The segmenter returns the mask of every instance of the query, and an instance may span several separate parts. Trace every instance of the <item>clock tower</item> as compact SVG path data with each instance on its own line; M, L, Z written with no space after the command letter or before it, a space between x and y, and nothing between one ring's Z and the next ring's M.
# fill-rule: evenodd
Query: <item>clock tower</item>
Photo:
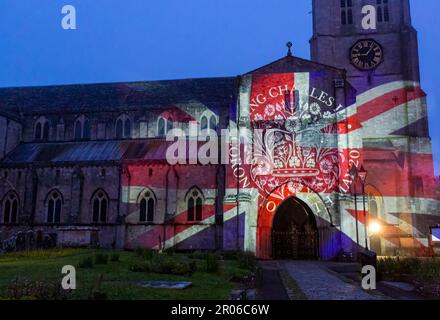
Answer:
M438 215L440 204L436 197L431 142L429 135L426 96L420 86L417 34L411 23L410 6L409 0L313 0L313 35L310 41L312 61L345 69L347 80L357 91L356 104L340 112L341 116L351 127L347 139L350 148L359 148L364 168L369 172L365 190L368 199L367 204L370 218L387 227L379 234L373 236L366 231L371 249L379 254L392 255L398 250L405 250L414 254L422 254L428 247L429 226L433 223L430 219L434 215ZM351 216L346 216L344 223L348 226L353 224ZM366 19L371 19L369 25L365 23Z
M313 0L313 35L310 41L311 49L311 59L317 62L341 68L346 69L349 82L355 87L359 94L369 89L388 82L403 80L419 81L418 47L417 42L417 32L412 26L411 21L409 0ZM376 16L376 29L365 30L361 23L366 14L362 13L364 6L374 6Z

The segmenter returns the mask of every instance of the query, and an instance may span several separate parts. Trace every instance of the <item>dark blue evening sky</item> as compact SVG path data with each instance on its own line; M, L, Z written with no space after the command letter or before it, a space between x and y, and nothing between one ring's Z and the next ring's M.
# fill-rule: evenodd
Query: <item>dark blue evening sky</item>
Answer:
M312 33L311 16L311 0L92 0L0 0L0 87L126 81L170 79L198 77L231 76L241 74L279 58L286 53L285 43L290 39L294 44L294 54L309 59L309 48L308 41ZM436 122L440 117L440 90L435 80L440 78L440 48L438 44L440 28L440 0L412 0L413 23L419 34L422 86L427 93L431 133L437 166L436 171L440 175L440 127ZM61 7L67 4L73 4L77 10L77 30L62 30L61 25Z

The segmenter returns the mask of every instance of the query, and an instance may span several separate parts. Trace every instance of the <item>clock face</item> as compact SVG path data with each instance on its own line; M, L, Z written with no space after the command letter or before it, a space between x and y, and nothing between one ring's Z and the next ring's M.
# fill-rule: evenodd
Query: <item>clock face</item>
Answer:
M350 51L350 59L352 64L357 68L361 70L371 70L377 68L383 60L383 50L380 44L373 40L360 40L354 44Z

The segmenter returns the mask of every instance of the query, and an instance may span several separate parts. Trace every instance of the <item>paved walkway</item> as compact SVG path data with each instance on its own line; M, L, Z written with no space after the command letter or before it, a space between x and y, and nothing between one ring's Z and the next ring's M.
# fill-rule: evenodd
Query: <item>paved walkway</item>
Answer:
M278 261L279 265L282 266L297 283L309 300L377 300L382 298L379 296L371 295L363 290L361 287L344 281L326 269L320 262L304 261Z
M284 286L279 273L280 266L272 261L266 261L260 262L261 272L261 281L257 296L258 300L289 300L289 297Z

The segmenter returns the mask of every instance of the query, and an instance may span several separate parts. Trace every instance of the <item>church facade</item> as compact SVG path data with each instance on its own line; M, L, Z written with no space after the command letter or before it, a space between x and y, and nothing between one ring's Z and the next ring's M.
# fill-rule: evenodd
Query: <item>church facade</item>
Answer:
M38 246L82 246L95 245L125 249L148 248L152 249L245 251L254 253L260 258L332 259L342 254L353 254L368 247L380 255L431 255L429 228L440 223L440 207L429 135L426 96L420 86L416 30L411 26L409 0L368 1L348 0L313 0L313 35L311 39L311 61L293 57L291 50L281 59L238 77L127 83L11 88L0 89L0 252ZM378 30L363 30L361 7L370 3L377 8ZM168 154L177 144L183 145L186 162L170 163ZM205 163L197 157L201 153L218 160Z

